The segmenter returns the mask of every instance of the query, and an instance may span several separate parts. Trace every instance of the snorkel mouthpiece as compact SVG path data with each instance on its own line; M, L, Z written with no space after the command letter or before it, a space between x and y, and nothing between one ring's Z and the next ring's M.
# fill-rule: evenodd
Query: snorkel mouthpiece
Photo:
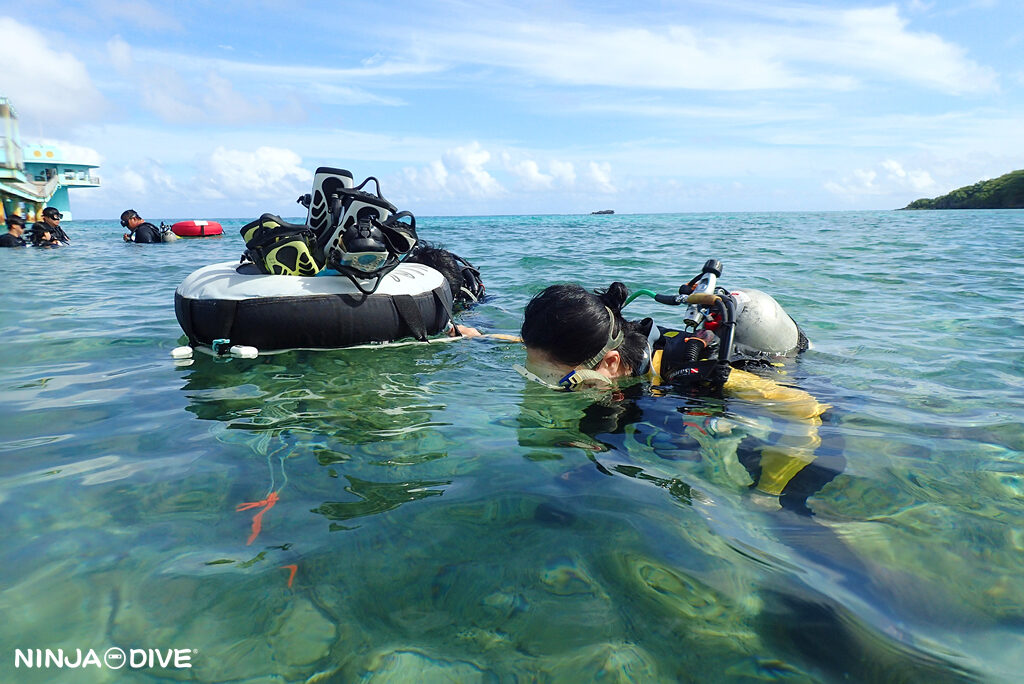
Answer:
M595 370L583 369L575 369L560 379L558 383L559 387L568 391L574 391L583 387L593 387L606 386L610 387L614 384L612 380Z
M516 364L512 367L524 378L550 389L557 391L577 391L583 389L609 388L614 384L611 379L596 371L587 369L574 369L554 382L550 382L522 365Z

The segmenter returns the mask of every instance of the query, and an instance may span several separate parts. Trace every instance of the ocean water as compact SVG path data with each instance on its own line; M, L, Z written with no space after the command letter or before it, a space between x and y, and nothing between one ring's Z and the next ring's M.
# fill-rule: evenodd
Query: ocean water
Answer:
M25 682L196 681L206 682L407 681L1011 682L1024 670L1024 211L952 211L420 218L420 237L444 244L480 267L489 297L460 321L490 332L517 333L528 297L555 281L673 292L711 257L724 262L723 286L760 288L774 295L805 330L814 346L778 377L831 405L808 448L807 425L780 417L768 406L736 400L653 395L644 385L601 399L529 386L511 367L525 358L520 345L484 340L220 359L198 354L191 365L177 365L168 352L184 341L173 312L173 290L194 268L240 256L242 220L226 220L224 237L159 245L123 245L116 221L69 223L73 246L57 250L0 250L0 330L8 359L0 369L0 680ZM830 473L807 492L802 513L754 490L740 460L774 454L812 461ZM15 660L18 648L106 653L180 649L190 667L157 662L33 668ZM625 313L677 325L680 311L640 298ZM710 430L709 417L733 430Z

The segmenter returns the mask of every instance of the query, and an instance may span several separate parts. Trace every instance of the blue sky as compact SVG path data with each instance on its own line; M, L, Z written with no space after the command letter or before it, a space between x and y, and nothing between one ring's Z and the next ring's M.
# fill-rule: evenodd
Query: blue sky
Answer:
M613 207L619 213L887 209L1024 167L1024 4L1017 0L773 3L739 1L617 2L303 2L235 1L155 3L138 0L99 0L89 3L1 1L0 31L5 47L0 92L12 99L20 115L23 140L56 140L101 165L102 188L71 193L76 218L108 218L130 205L149 218L251 217L267 211L293 217L303 212L293 200L307 190L315 167L327 164L378 177L387 198L419 215L577 213Z

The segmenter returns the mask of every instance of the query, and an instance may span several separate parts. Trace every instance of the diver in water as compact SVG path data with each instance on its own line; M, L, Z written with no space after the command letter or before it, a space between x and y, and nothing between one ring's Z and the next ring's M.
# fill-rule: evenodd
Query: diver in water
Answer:
M70 239L59 223L63 217L57 207L47 207L42 211L41 220L32 225L33 242L35 243L35 235L47 232L52 236L48 239L55 244L48 246L56 246L62 244L70 244Z
M478 269L465 259L445 249L443 245L421 241L416 244L405 262L422 264L433 268L442 274L448 282L453 298L454 306L456 311L467 309L480 302L485 294L485 288Z
M830 467L815 464L822 415L829 407L803 391L715 360L696 361L719 342L708 329L688 332L657 327L651 318L627 322L620 312L629 295L624 284L615 282L607 289L590 292L575 284L552 285L534 297L526 307L521 333L527 352L526 368L516 368L523 376L555 389L609 388L630 377L648 377L652 386L669 385L686 393L737 398L759 403L774 415L790 421L775 443L764 445L756 455L746 452L737 456L749 475L751 489L777 499L780 506L810 515L805 499L833 478L843 468L831 462ZM679 433L692 424L703 434L715 436L731 429L729 420L718 420L701 410L690 416L684 409ZM806 348L806 338L800 333L796 346Z
M453 298L453 314L468 309L481 301L484 297L485 289L478 269L465 259L447 250L442 246L423 241L419 241L412 250L405 262L426 265L438 271L446 279ZM477 337L483 334L474 327L460 325L451 320L451 326L448 331L449 336Z
M24 232L25 222L22 217L15 215L10 215L6 220L7 232L0 235L0 247L5 248L23 247L27 244L22 236Z
M31 237L32 246L43 248L50 248L59 247L63 244L60 240L53 236L49 230L44 226L38 223L33 226Z
M120 219L121 226L127 228L129 232L123 235L124 242L147 243L162 243L161 230L154 225L145 221L133 208L122 212Z

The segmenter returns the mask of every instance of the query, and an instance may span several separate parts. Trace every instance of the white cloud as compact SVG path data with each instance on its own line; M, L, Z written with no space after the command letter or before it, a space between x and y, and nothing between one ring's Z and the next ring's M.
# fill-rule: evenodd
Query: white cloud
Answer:
M99 188L74 195L72 202L74 206L86 209L86 213L105 216L112 212L118 214L124 209L132 207L138 210L143 217L151 218L159 212L156 205L181 205L183 196L191 202L195 193L189 192L154 158L136 159L127 165L113 164L102 169L102 184Z
M327 104L375 104L397 106L405 104L402 99L374 94L355 84L363 81L376 86L385 82L392 85L402 77L417 79L443 70L442 61L426 61L414 51L413 57L406 59L385 59L378 55L363 61L360 66L352 68L329 66L261 63L207 56L203 54L179 52L140 46L133 49L133 56L136 61L158 69L172 63L179 73L191 75L193 79L202 77L211 72L220 74L234 82L244 82L263 92L283 91L300 93L306 99L321 100Z
M130 71L134 63L131 46L117 34L106 43L108 56L112 64L116 70L122 73L126 73Z
M261 97L248 98L236 90L231 81L216 73L211 73L207 75L202 99L203 111L214 120L225 123L243 123L250 124L263 121L294 121L304 117L302 110L297 105L285 106L280 108L272 106L267 100Z
M997 86L995 72L970 59L963 48L931 33L911 30L895 6L866 9L810 9L806 6L777 7L749 6L748 15L727 23L693 26L676 24L655 28L548 21L513 22L497 20L465 30L443 26L416 35L415 48L453 63L472 63L509 68L556 83L647 89L692 89L724 91L808 88L852 89L864 75L893 79L948 93L988 92Z
M545 191L557 189L568 190L574 189L577 178L575 166L572 162L552 160L546 162L547 172L542 171L543 162L528 158L519 158L513 153L507 151L502 153L502 158L505 169L514 176L521 188L530 191Z
M98 166L102 164L104 159L102 155L97 151L90 147L75 144L61 140L51 139L44 138L32 141L44 145L51 145L60 149L63 153L66 159L74 160L77 163L90 164Z
M463 197L476 200L500 197L507 194L506 190L485 167L491 159L490 152L482 148L478 141L448 149L441 155L441 159L432 161L421 167L405 167L402 172L403 177L395 189L395 196L407 201L427 199L436 200L438 196L449 198Z
M543 190L550 189L553 184L553 176L541 172L538 164L535 160L528 159L513 161L511 155L506 152L502 156L506 169L514 175L526 190Z
M571 187L575 184L576 178L576 173L574 164L570 162L565 162L556 160L552 160L549 164L549 170L552 177L563 187Z
M793 44L792 56L813 59L853 71L868 71L881 76L914 83L923 87L954 94L991 91L997 87L996 73L968 58L964 49L930 33L908 31L908 22L900 16L898 8L890 6L870 9L846 10L825 20L825 34L819 38L805 36Z
M824 188L833 194L851 200L868 196L902 195L908 192L923 193L935 191L938 186L930 173L922 169L905 169L903 164L893 159L886 159L878 164L877 168L857 169L840 180L832 180L825 183Z
M300 156L291 150L273 147L260 147L251 152L218 147L199 163L202 170L199 180L200 186L210 193L218 193L228 198L265 203L283 199L290 201L308 190L313 176L312 171L305 167Z
M889 159L882 162L881 166L888 172L890 178L897 179L904 182L912 189L918 191L927 191L935 188L936 184L934 180L927 171L919 170L906 171L900 163L894 160Z
M558 206L562 211L569 203L590 206L594 197L614 194L619 191L619 183L612 176L612 164L606 161L572 161L538 159L535 153L510 148L493 155L478 142L447 149L438 160L425 165L404 168L401 177L388 182L393 199L406 206L429 206L432 210L443 205L453 206L457 213L471 212L487 205L509 207L501 210L514 212L545 211Z
M3 65L0 69L0 93L10 98L22 119L36 119L45 126L61 126L95 118L105 108L105 101L94 85L85 65L71 53L52 49L47 38L33 27L22 24L10 17L0 17L0 34L3 38Z
M117 23L130 23L144 29L157 30L181 30L182 26L174 16L163 11L143 0L101 0L92 7L93 12Z
M611 165L607 162L598 163L593 161L588 164L585 179L590 183L592 188L600 193L609 194L614 194L617 189L611 178Z
M210 72L197 79L193 74L186 78L175 68L135 64L131 70L131 75L141 96L141 105L166 122L176 124L216 123L223 124L278 122L293 122L305 117L299 105L288 103L280 107L275 107L262 97L248 97L236 89L233 82L217 72ZM128 46L115 43L112 50L123 65Z
M455 148L446 152L442 157L443 164L450 172L447 178L447 188L456 193L464 192L475 197L493 197L503 193L504 189L498 182L484 167L490 160L491 156L489 152L483 149L479 143L475 141L468 145Z
M791 87L810 84L779 63L763 40L732 42L723 37L705 36L688 27L676 26L657 31L644 28L597 28L581 24L538 22L496 25L480 30L461 32L435 32L422 35L417 39L429 49L452 60L512 68L558 83L638 88L734 90Z
M440 194L451 195L447 190L448 171L440 160L431 161L426 167L416 168L411 166L402 170L407 186L406 193L416 197L423 197L433 194Z
M352 105L362 105L366 104L392 106L400 106L405 104L402 99L393 97L380 96L360 88L348 86L342 86L320 81L314 81L303 87L302 92L304 96L323 104Z
M156 114L161 120L171 123L189 123L203 120L207 116L193 96L194 90L187 86L178 73L172 69L147 69L145 76L139 78L140 100L143 107Z
M139 173L131 169L127 169L117 176L116 183L126 191L126 196L130 196L141 197L145 195L148 186L144 177Z

